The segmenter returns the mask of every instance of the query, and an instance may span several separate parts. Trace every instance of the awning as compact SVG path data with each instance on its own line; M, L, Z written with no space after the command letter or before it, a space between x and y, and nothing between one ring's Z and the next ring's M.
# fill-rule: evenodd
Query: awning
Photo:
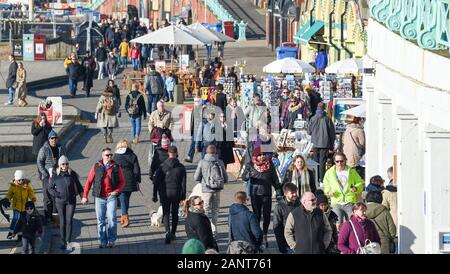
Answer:
M313 36L324 26L324 22L320 20L316 20L313 25L308 29L307 30L303 30L304 28L305 26L301 27L303 28L299 30L295 36L294 34L294 39L295 39L297 43L308 43L312 36ZM309 26L309 22L305 25L308 26ZM302 30L304 31L302 32L301 32Z

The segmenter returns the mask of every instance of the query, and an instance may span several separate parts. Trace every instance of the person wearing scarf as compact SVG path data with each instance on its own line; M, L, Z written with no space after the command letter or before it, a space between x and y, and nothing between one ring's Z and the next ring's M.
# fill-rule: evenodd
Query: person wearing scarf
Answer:
M297 155L294 160L290 166L283 179L282 185L288 183L292 183L297 186L298 190L298 196L300 197L306 192L311 192L316 193L316 186L315 177L313 171L309 170L307 167L306 161L302 155Z
M277 192L277 198L280 199L283 197L282 189L274 166L267 155L261 152L261 146L254 149L251 163L247 163L242 176L242 180L250 183L249 194L250 195L252 208L257 218L258 223L260 223L262 214L263 218L263 243L266 247L268 246L267 237L271 214L272 206L272 185Z
M294 97L291 102L291 103L288 107L288 112L286 116L286 123L284 123L284 128L287 129L294 129L294 123L297 118L298 118L298 114L301 114L303 118L307 118L303 116L303 108L302 104L304 104L304 103L299 101L301 100L295 97Z

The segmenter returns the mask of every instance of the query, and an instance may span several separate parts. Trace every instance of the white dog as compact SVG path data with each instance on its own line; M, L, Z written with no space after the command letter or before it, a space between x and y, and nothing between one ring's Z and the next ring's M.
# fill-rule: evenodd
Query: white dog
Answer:
M151 226L153 226L160 227L162 222L163 212L162 206L159 206L158 210L157 212L153 210L150 212Z

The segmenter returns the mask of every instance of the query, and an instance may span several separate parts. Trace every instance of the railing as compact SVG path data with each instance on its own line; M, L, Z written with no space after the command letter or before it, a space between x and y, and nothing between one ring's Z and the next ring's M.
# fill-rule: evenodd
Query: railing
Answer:
M233 16L221 5L218 0L203 0L203 1L208 9L221 21L237 21L237 20L233 18Z
M373 18L384 25L391 30L399 33L404 38L410 40L415 40L419 46L425 49L435 50L446 49L450 51L450 0L372 0L370 3L370 11Z
M94 11L103 4L106 0L92 0L92 4L90 5L90 9Z

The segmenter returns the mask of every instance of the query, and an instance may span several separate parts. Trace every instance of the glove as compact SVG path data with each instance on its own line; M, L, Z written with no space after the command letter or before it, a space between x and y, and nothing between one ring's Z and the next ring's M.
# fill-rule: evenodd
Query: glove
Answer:
M158 202L158 199L155 195L152 199L152 200L154 203Z

